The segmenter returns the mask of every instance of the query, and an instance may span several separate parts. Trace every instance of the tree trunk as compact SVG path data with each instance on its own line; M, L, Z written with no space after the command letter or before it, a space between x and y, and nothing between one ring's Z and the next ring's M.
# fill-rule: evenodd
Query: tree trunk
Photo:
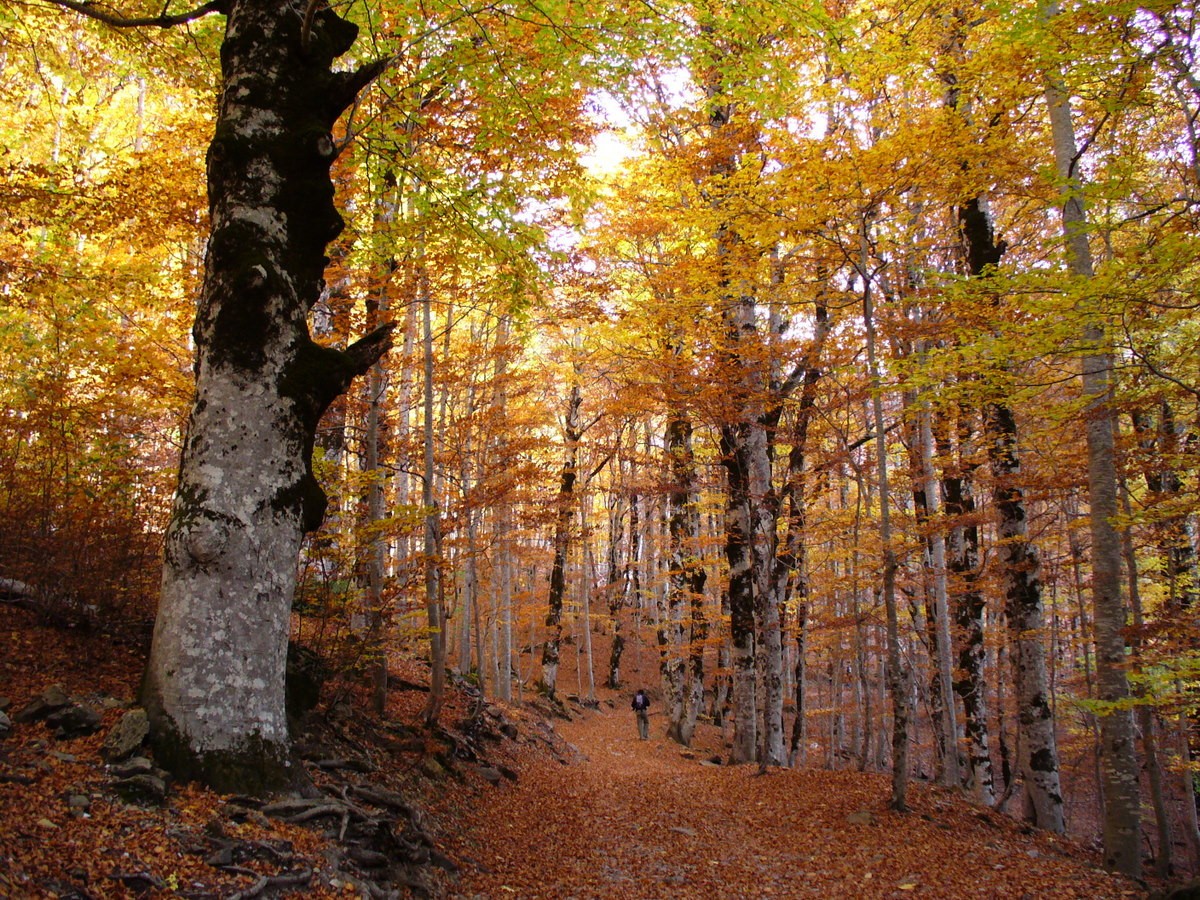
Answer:
M556 698L557 683L562 633L562 616L565 593L567 560L570 547L570 530L577 472L578 445L581 435L580 413L582 402L581 388L576 376L570 389L564 421L564 433L565 459L560 477L554 538L554 553L549 582L548 610L545 623L548 630L543 647L542 660L542 685L547 695L552 699Z
M590 531L588 511L591 502L586 489L581 492L580 501L580 520L581 570L580 575L581 643L586 676L586 691L580 688L586 703L591 706L596 706L593 648L592 644L591 605L592 574L594 560L590 545Z
M946 514L950 522L947 565L957 587L952 602L959 637L955 691L963 703L969 772L967 787L976 800L987 807L995 804L994 772L991 758L987 703L985 625L986 602L978 585L980 569L979 537L972 486L971 465L964 461L965 453L960 449L956 467L944 471L942 480ZM949 447L940 450L944 458L950 458Z
M985 427L989 436L989 454L995 483L994 502L997 510L1001 565L1015 679L1019 736L1018 774L1024 781L1025 796L1032 820L1036 826L1060 834L1065 828L1059 773L1055 725L1046 673L1043 606L1037 553L1029 540L1023 494L1018 482L1020 472L1015 419L1007 403L990 403L985 414Z
M1027 808L1036 826L1061 834L1065 827L1052 700L1046 672L1043 605L1037 553L1029 539L1024 497L1020 482L1017 427L1012 410L1004 399L992 399L984 404L984 428L988 442L988 455L993 475L1006 613L1011 637L1017 697L1020 757L1017 761L1018 774L1023 780ZM980 198L973 198L957 210L970 276L985 279L1000 263L1005 247L995 241L993 228Z
M431 685L428 701L424 711L424 719L428 727L437 726L445 696L447 653L446 621L442 575L442 549L440 512L435 495L434 411L434 363L432 317L432 300L423 252L418 271L418 293L422 311L422 332L424 383L423 388L423 481L422 500L425 511L424 546L425 603L430 642Z
M367 635L367 664L371 686L371 706L377 715L383 715L386 704L388 673L388 665L385 635L387 619L383 603L383 593L386 541L378 526L384 515L384 475L379 463L381 436L381 422L386 379L382 358L372 366L367 375L367 418L364 437L365 451L364 466L369 478L367 489L365 543L367 578L366 607L368 628ZM368 327L376 317L373 312L380 314L387 312L387 288L385 284L378 293L377 310L368 312Z
M633 572L632 567L636 566L638 539L638 495L631 490L626 490L623 476L624 467L618 458L618 470L622 475L618 480L618 496L610 513L607 586L608 612L612 627L612 637L606 685L615 690L620 688L620 666L625 644L623 624L621 614L627 603ZM621 547L625 540L625 517L626 496L628 495L629 525L626 563L623 567Z
M513 613L512 599L513 563L511 502L507 493L496 500L494 545L496 549L494 565L499 586L500 616L500 628L496 692L501 701L508 702L512 700L512 635ZM504 427L508 417L507 390L507 369L509 357L510 314L500 313L497 326L496 349L493 378L492 414L498 426L497 455L503 465L508 465L508 450Z
M1106 867L1133 877L1141 876L1140 819L1140 794L1132 712L1124 705L1130 693L1126 673L1125 611L1120 589L1120 539L1114 522L1118 513L1112 391L1113 360L1098 312L1089 314L1083 331L1082 390L1085 403L1088 474L1089 515L1092 541L1092 586L1097 672L1097 699L1118 706L1100 717L1103 792L1105 797L1104 852ZM1059 72L1046 72L1045 96L1051 125L1054 156L1062 190L1062 222L1069 272L1080 279L1091 279L1094 273L1087 233L1087 220L1077 164L1079 157L1068 99ZM1044 7L1047 19L1059 13L1056 0Z
M387 540L379 526L384 516L386 475L380 464L387 372L385 360L381 358L369 370L365 384L367 414L363 441L365 450L364 468L369 479L365 507L365 545L367 636L367 667L371 688L371 707L376 714L382 716L386 707L388 675L386 632L388 617L384 611L383 594ZM376 292L367 298L366 327L373 330L389 312L391 279L398 267L394 255L386 254L379 261L383 276ZM376 202L373 230L376 244L394 221L398 200L395 175L389 170L382 172L382 191Z
M696 635L696 629L707 627L703 615L703 596L707 577L699 557L699 515L696 509L695 468L692 447L692 424L685 415L674 415L667 423L665 446L671 478L667 497L669 550L667 615L660 631L664 700L668 718L667 736L685 746L690 746L703 690L703 674L702 635Z
M940 517L941 507L938 482L934 466L934 443L932 425L932 413L927 403L923 403L918 413L918 442L921 477L927 514L934 525L929 544L933 584L932 598L934 607L930 632L936 671L934 680L941 701L939 726L944 753L943 779L946 785L957 788L961 785L958 744L959 734L953 687L953 669L945 534Z
M332 62L351 48L358 29L324 6L305 19L305 4L231 0L221 57L223 86L208 163L211 234L195 325L196 389L165 548L161 601L141 697L151 718L157 760L180 778L195 778L223 791L262 792L296 783L301 771L291 760L284 703L284 668L298 553L302 535L321 524L326 500L312 473L311 456L317 423L327 406L388 349L390 326L385 326L343 351L320 347L310 338L306 316L322 291L326 244L342 230L328 170L337 151L330 132L340 115L381 68L332 73Z
M907 811L909 714L907 673L903 666L900 642L895 580L898 566L892 539L887 454L887 437L882 402L882 386L877 359L873 291L865 260L859 269L863 282L863 319L867 343L868 368L872 394L871 405L875 438L879 491L880 519L880 541L882 548L882 591L886 615L887 663L887 679L892 701L893 726L892 733L892 809Z

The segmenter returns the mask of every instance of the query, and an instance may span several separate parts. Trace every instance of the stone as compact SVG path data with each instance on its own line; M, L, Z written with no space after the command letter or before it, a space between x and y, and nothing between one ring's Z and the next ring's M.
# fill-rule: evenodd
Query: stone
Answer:
M12 731L12 721L4 712L0 711L0 738L2 738Z
M55 709L67 706L72 701L61 684L55 684L46 689L40 697L50 708Z
M478 769L479 775L485 780L494 785L498 784L502 781L503 777L500 771L496 768L488 766L483 766Z
M51 713L45 720L47 725L55 729L54 736L60 740L76 738L92 734L100 729L102 722L101 714L88 706L71 704Z
M153 774L139 774L113 782L113 789L124 799L129 802L139 804L160 804L165 800L167 792L165 780Z
M13 716L15 722L24 724L43 720L56 711L67 706L70 701L63 688L59 685L54 685L45 690L40 696L35 698Z
M147 757L135 756L119 763L110 765L110 772L118 778L127 778L137 775L151 774L155 771L152 763Z
M149 733L149 723L146 711L140 708L135 708L125 713L107 735L101 749L101 755L107 762L112 763L128 758L142 745Z

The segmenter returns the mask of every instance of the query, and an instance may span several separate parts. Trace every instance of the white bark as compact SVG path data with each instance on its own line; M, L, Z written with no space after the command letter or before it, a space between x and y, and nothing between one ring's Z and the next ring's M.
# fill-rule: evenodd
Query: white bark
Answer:
M222 56L225 81L208 165L211 227L205 274L194 331L197 347L196 388L171 522L166 537L162 594L143 691L159 761L176 773L228 790L264 791L297 782L297 769L291 765L284 708L284 668L298 552L303 532L318 526L324 514L324 498L311 473L311 450L318 419L328 404L387 349L386 328L342 352L318 347L308 334L307 314L320 295L327 243L341 228L328 169L335 151L329 133L337 116L374 73L330 73L332 61L351 47L357 30L325 7L309 23L321 46L304 48L300 25L303 5L230 2Z
M920 458L929 519L936 523L931 535L931 556L935 609L934 616L937 636L936 647L936 663L942 698L942 734L945 751L944 780L947 785L958 787L961 782L958 754L958 729L953 686L953 671L945 537L939 520L941 509L939 487L934 467L934 441L928 404L924 404L919 413Z

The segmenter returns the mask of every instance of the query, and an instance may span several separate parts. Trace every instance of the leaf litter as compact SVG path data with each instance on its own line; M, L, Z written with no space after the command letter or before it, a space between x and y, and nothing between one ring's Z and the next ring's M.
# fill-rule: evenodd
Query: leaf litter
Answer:
M653 717L652 739L640 742L626 693L602 691L596 710L569 702L558 715L544 702L502 707L452 691L440 735L398 740L393 725L418 722L423 694L419 689L392 691L387 720L376 724L356 712L344 726L374 768L362 783L413 798L441 852L456 864L435 871L424 885L429 895L473 900L499 898L839 898L1121 898L1146 896L1142 886L1100 870L1098 854L1066 839L1033 831L1003 814L973 806L944 788L914 783L907 815L887 810L887 775L811 768L773 769L760 776L756 767L714 765L726 746L720 729L701 724L692 749L667 741L662 716ZM42 725L19 725L0 742L0 897L121 898L133 897L368 896L372 890L330 865L337 841L328 831L267 818L209 790L176 785L163 805L128 803L113 795L99 749L105 732L122 713L117 707L103 710L104 728L89 736L55 742ZM17 709L54 680L71 695L133 697L143 663L140 651L99 637L38 627L25 613L6 608L0 628L8 651L0 656L0 693ZM485 707L509 724L504 738L493 732L472 743L466 724ZM232 845L252 853L230 865L214 862L214 847ZM401 660L402 681L419 682L421 666ZM353 710L365 709L364 697L351 697ZM290 885L286 872L308 877Z

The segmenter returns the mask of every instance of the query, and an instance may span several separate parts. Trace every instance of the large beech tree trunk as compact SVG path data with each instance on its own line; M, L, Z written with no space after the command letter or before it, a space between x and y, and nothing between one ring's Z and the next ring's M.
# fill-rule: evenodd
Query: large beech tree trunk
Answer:
M329 9L298 2L231 0L221 54L223 87L208 163L211 234L194 332L196 387L165 550L161 601L142 693L158 760L180 777L195 778L223 791L262 792L296 783L299 770L290 759L284 701L284 669L297 560L302 534L320 525L326 502L310 468L316 425L325 408L386 351L391 327L385 326L343 351L317 346L308 333L307 314L322 290L326 246L343 228L333 202L330 166L337 152L330 132L336 120L382 66L335 74L330 67L355 41L357 29Z

